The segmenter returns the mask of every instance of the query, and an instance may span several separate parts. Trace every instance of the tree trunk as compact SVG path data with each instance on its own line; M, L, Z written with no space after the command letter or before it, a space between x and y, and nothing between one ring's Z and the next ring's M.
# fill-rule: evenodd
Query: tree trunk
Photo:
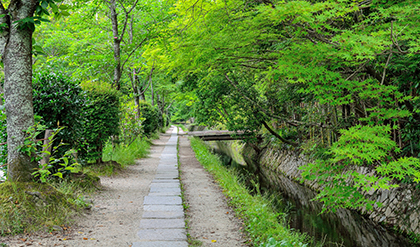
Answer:
M113 83L116 89L120 91L120 80L122 75L121 66L121 40L119 36L118 23L116 8L116 0L111 0L109 7L110 7L111 16L110 16L112 24L113 40L113 46L114 66L114 70Z
M4 44L4 51L3 58L5 78L5 83L4 88L7 120L8 148L8 177L10 181L22 181L20 182L32 181L32 173L37 166L36 162L31 162L31 157L17 150L19 146L23 145L26 137L25 131L34 125L34 117L32 101L32 30L27 27L23 28L18 26L17 21L28 17L32 17L36 6L36 1L26 0L22 0L14 6L8 8L15 10L9 14L11 19L8 30L8 38Z
M151 89L151 105L154 106L155 106L154 94L153 83L152 81L150 85Z

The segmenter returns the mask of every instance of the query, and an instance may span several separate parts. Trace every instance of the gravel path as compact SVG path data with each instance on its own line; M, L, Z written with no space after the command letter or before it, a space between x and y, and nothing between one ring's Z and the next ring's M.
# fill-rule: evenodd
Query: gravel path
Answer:
M160 139L154 141L149 157L137 161L136 165L130 166L124 171L113 177L101 177L102 191L93 197L94 204L91 211L76 219L75 226L50 233L39 233L0 238L0 243L7 243L9 247L22 246L72 246L83 247L96 246L109 247L130 246L141 240L138 236L143 209L144 197L149 194L150 184L155 177L161 154L172 132L172 128L165 134L161 135ZM180 138L180 150L182 169L182 183L184 184L186 201L190 206L186 212L189 223L188 231L190 236L203 242L203 246L221 246L225 247L242 246L245 241L242 237L240 231L241 222L234 217L232 211L227 207L226 200L220 189L213 180L197 162L185 136ZM163 247L171 247L167 245Z
M197 160L188 140L186 136L180 136L179 141L180 171L181 169L181 182L183 185L185 202L189 206L186 212L188 224L188 232L192 238L200 241L204 244L201 246L215 246L226 247L245 246L246 239L241 233L242 222L234 216L234 211L227 206L227 199L223 194L220 187L215 182L213 178L203 167ZM180 134L184 133L180 130Z

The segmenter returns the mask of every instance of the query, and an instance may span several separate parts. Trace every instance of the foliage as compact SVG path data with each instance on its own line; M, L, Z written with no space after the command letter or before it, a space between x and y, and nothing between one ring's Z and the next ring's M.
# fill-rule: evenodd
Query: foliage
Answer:
M53 134L47 138L48 142L46 144L41 140L35 140L36 136L45 131L46 127L38 122L35 125L30 127L26 132L27 136L24 141L23 145L19 146L18 150L28 155L31 159L39 164L39 168L31 174L36 178L38 178L41 182L45 183L50 176L56 176L62 179L64 174L67 172L76 173L80 171L80 164L78 164L73 155L77 152L73 149L70 149L65 152L63 156L59 156L58 149L62 146L66 146L63 142L58 145L54 145L54 140L56 136L64 127L53 130ZM40 162L45 158L45 163ZM52 149L52 152L48 151Z
M152 106L148 103L144 101L140 101L139 108L141 112L144 119L143 125L144 135L149 136L157 130L159 129L159 120L160 118L158 110L154 107Z
M57 147L53 147L54 151L49 158L49 162L44 164L39 163L39 168L31 174L36 178L40 177L39 178L40 181L44 183L52 176L56 176L63 179L63 175L69 172L72 173L78 173L81 168L79 162L78 164L73 155L77 152L72 149L65 152L64 156L57 158L54 154L59 146L55 146Z
M229 202L234 208L237 215L244 220L245 226L245 231L247 231L252 239L254 244L261 246L307 246L307 240L305 236L291 230L286 226L285 222L279 222L279 217L282 213L276 213L270 203L268 199L259 194L252 196L238 177L238 174L223 166L221 162L217 156L211 154L206 145L198 139L191 139L191 145L199 162L214 176L230 201ZM274 243L283 245L271 245Z
M179 89L194 94L195 99L189 107L196 120L209 126L223 124L230 130L243 130L252 133L265 133L265 143L283 143L283 148L302 148L325 157L330 161L317 161L315 167L321 171L327 188L337 186L352 195L365 184L371 183L373 187L387 188L385 180L395 177L417 176L417 158L420 154L418 126L420 122L418 104L419 44L420 30L417 23L420 6L418 1L385 2L381 1L308 1L304 0L280 1L255 1L229 0L220 2L200 1L177 1L173 11L177 16L168 27L167 42L149 46L146 52L164 61L164 67L180 81ZM346 203L332 190L326 189L321 197L330 202L329 206L341 206L362 207L370 201L357 197ZM352 168L363 164L372 168L381 167L377 172L385 176L380 186L374 187L373 182ZM361 155L359 144L376 151L369 155L366 151L358 160L346 157L347 163L341 160L343 152L352 155ZM353 185L343 188L338 186L341 182L333 183L334 178L341 177L343 169L350 172L343 180ZM374 131L379 128L390 128L382 134ZM373 139L367 134L373 132L377 138ZM348 137L347 142L335 143ZM307 171L318 173L314 167ZM356 131L353 135L345 130ZM390 142L397 146L389 148ZM315 179L314 175L305 178Z
M32 183L17 183L5 182L0 185L0 235L3 236L10 234L16 234L26 232L30 232L44 228L49 230L54 226L60 226L64 224L68 224L70 217L76 213L77 206L73 203L75 200L72 195L61 193L48 184Z
M380 206L381 204L374 200L368 200L364 198L363 193L378 189L388 189L398 187L398 184L392 183L394 179L402 180L408 177L412 178L416 182L420 181L420 160L414 157L397 159L391 155L400 151L396 143L389 139L390 126L355 126L347 130L341 131L341 136L339 140L333 144L329 151L326 152L331 158L324 160L318 160L303 167L302 178L315 180L323 186L316 198L323 202L327 208L323 208L323 211L340 207L353 208L366 207L367 210L371 210L375 206ZM363 167L375 172L369 172L361 173L357 167ZM334 195L333 199L330 195Z
M143 121L145 120L142 116L138 116L138 113L135 105L133 101L127 101L122 103L121 107L122 111L120 118L120 141L124 142L125 144L129 144L134 141L137 137L143 133Z
M67 144L72 148L76 148L82 138L83 107L85 103L85 97L80 85L73 81L67 76L60 72L55 72L47 70L42 70L35 74L33 85L33 97L34 113L42 117L41 123L49 129L53 129L59 126L66 126L56 136L54 146L58 146L61 141ZM64 154L65 150L60 150L60 154ZM44 136L38 136L39 140Z
M119 133L120 105L120 97L117 91L113 89L106 83L84 82L81 87L86 91L86 103L83 108L84 114L82 146L78 156L86 161L101 162L103 149L105 144L111 136L117 136Z
M135 164L135 160L146 157L151 144L146 138L139 136L133 141L129 144L125 144L121 143L113 147L109 141L105 146L103 156L103 161L112 161L112 160L117 162L123 166L131 165Z

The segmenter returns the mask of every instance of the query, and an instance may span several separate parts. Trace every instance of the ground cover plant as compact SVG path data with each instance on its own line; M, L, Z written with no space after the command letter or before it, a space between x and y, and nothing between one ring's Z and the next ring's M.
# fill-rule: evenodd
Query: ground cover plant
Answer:
M299 233L287 227L281 212L276 212L269 199L260 194L251 195L239 177L239 174L225 167L217 156L212 154L204 142L196 138L190 138L191 146L194 151L199 162L212 174L219 185L223 188L223 192L227 197L231 206L233 207L238 217L242 218L245 223L245 230L252 239L255 246L266 247L276 246L299 247L309 246L311 242L307 236Z
M28 183L17 183L5 182L0 185L0 235L14 234L30 232L36 230L50 230L54 227L70 224L72 215L76 214L81 207L85 206L83 201L80 201L80 198L74 197L74 193L68 194L62 193L50 185L30 182Z
M110 141L105 146L103 154L103 158L104 162L112 160L116 161L124 167L125 166L134 164L136 159L143 158L147 156L151 143L149 139L141 136L138 136L134 141L129 144L121 144L114 147Z

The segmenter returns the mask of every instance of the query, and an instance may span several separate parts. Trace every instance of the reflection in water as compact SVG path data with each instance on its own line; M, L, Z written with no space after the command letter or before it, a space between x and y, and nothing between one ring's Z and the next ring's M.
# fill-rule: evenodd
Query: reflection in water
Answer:
M308 188L278 173L272 171L260 166L264 184L269 184L267 189L271 194L276 195L277 199L282 201L280 210L285 211L284 207L288 207L287 213L288 217L287 219L291 228L298 229L302 232L307 233L325 246L332 247L342 246L349 247L400 247L419 246L409 242L406 238L401 235L397 235L393 232L389 231L382 226L376 224L370 220L353 211L345 209L340 209L333 213L318 214L322 211L322 204L311 200L315 197L315 192ZM222 161L234 167L239 168L245 176L248 172L244 170L244 166L237 164L218 148L215 152L222 156Z
M277 174L277 181L273 181L273 178L265 177L275 183L270 187L278 190L271 189L272 192L282 193L283 200L294 205L288 215L289 219L289 223L291 227L306 232L320 241L325 241L325 246L372 247L399 247L412 246L414 245L402 236L396 235L392 232L387 231L384 227L376 224L370 220L353 211L345 209L340 209L333 213L329 213L319 214L322 208L322 204L311 200L316 195L313 191L281 175Z

